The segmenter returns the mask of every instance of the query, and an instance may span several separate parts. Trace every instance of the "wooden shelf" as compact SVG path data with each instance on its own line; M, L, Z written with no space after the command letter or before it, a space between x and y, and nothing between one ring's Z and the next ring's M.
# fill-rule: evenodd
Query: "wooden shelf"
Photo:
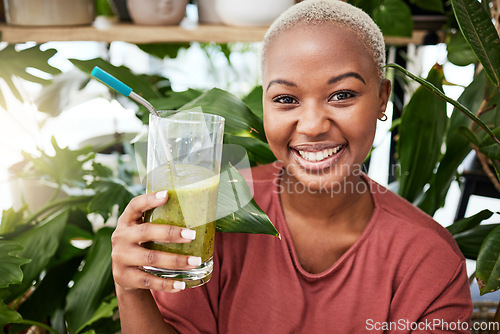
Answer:
M262 41L268 27L241 27L217 25L166 26L142 26L129 23L120 23L116 24L110 23L102 27L90 26L68 27L25 27L0 24L1 41L11 43L21 43L30 41L41 43L52 41L99 41L103 42L122 41L136 44L147 43L174 42L188 42L192 41L203 42L217 42L221 43L232 42L253 42ZM415 30L411 38L393 37L386 37L386 44L391 45L421 44L427 32ZM444 36L438 34L442 41Z

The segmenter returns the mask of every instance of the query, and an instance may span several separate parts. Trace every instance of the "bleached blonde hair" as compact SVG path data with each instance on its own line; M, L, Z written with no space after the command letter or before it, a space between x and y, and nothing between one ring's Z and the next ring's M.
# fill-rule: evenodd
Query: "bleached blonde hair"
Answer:
M286 30L300 24L312 24L335 23L351 29L355 33L359 36L366 48L371 54L378 69L379 77L384 79L384 67L386 63L385 43L382 33L380 29L367 13L354 6L339 0L305 0L290 7L275 20L265 34L261 57L261 62L263 66L269 44L277 35Z

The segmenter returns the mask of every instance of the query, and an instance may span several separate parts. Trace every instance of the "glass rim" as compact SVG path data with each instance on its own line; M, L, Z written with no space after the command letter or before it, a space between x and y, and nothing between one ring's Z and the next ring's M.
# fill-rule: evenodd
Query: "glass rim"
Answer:
M192 124L198 123L197 121L188 119L182 119L170 118L170 116L176 115L180 113L185 114L195 114L197 115L202 114L206 122L213 123L225 123L225 117L218 115L204 112L200 111L178 110L158 110L158 116L151 113L149 114L150 119L163 119L173 123L177 123Z

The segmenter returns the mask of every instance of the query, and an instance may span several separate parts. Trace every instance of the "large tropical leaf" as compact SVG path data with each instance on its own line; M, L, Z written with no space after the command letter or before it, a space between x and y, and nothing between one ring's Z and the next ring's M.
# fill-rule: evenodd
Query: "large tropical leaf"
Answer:
M80 71L75 69L75 70L67 72L54 76L51 84L43 87L34 102L37 106L38 111L43 112L53 117L58 116L61 112L70 108L75 105L76 100L75 98L78 92L88 83L89 79L85 74ZM87 101L91 99L91 96L86 96Z
M493 231L496 227L500 226L500 224L486 224L484 225L479 225L475 227L454 235L454 238L458 245L464 256L469 259L476 260L478 256L480 248L484 241L491 231Z
M465 0L451 0L452 7L459 26L465 38L471 46L474 52L484 68L489 78L496 86L500 86L500 39L496 30L492 22L491 17L481 4L477 1Z
M74 286L69 290L66 300L66 318L70 333L75 333L82 329L85 325L94 315L101 305L103 299L111 293L113 289L113 284L111 266L111 235L114 229L105 227L97 231L95 237L94 242L85 259L85 264L81 272L76 275L74 279Z
M461 233L471 229L477 226L484 220L490 218L494 213L489 210L485 209L474 215L466 218L464 218L455 222L451 225L447 227L448 231L453 235Z
M17 284L21 282L23 278L23 273L20 267L22 265L30 262L30 260L17 255L23 248L23 246L15 242L4 240L0 240L0 289L5 288L13 284Z
M447 59L452 63L459 66L466 66L474 63L478 61L477 57L471 47L465 39L460 31L453 34L448 34L446 38L447 54Z
M139 195L134 189L121 180L116 178L107 178L105 179L100 179L93 182L90 187L95 190L95 195L89 203L88 208L88 212L97 213L103 217L106 221L110 217L113 212L113 207L117 204L120 215L133 197Z
M224 145L226 148L226 144L231 144L238 145L244 148L248 155L250 161L250 165L253 166L260 164L264 164L269 163L276 161L276 159L270 148L268 144L254 138L248 137L242 137L226 134L224 137Z
M413 27L412 13L408 5L403 0L382 0L378 6L373 10L372 15L374 20L380 28L384 36L400 36L409 37L412 35Z
M162 111L176 110L200 96L203 92L198 90L192 89L187 89L189 90L178 92L169 92L165 97L150 99L149 102L153 105L156 110L164 110ZM149 123L149 116L150 112L144 106L140 105L138 110L137 115L142 121L145 125Z
M414 4L419 7L426 10L443 13L442 12L444 11L443 2L442 0L410 0L410 3Z
M23 97L17 88L13 78L17 77L29 81L44 85L50 83L50 80L39 77L32 74L27 71L28 68L33 68L50 75L60 74L60 70L50 65L48 61L57 51L54 49L48 49L44 51L40 50L39 46L35 46L19 51L16 50L16 46L13 44L8 44L4 49L0 50L0 79L4 80L13 96L18 100L23 101ZM4 97L4 92L0 92L0 106L7 110L7 108Z
M4 210L2 214L0 225L0 235L1 235L13 232L15 228L23 223L23 219L25 212L26 206L18 211L15 211L14 208L9 208L8 210Z
M225 118L225 133L247 137L254 137L266 142L262 120L254 114L242 100L234 95L226 91L215 88L206 92L194 100L182 107L181 110L186 110L201 107L203 112L219 115Z
M74 257L66 261L48 269L40 284L37 285L33 293L19 307L18 312L22 314L24 319L28 319L32 321L43 322L47 317L51 317L56 311L64 309L66 295L69 289L68 285L72 281L82 262L83 256L79 257Z
M23 266L23 280L21 284L12 286L9 290L11 294L7 301L11 301L18 297L31 287L34 281L38 279L41 272L47 265L59 246L59 242L66 224L68 215L68 211L63 211L47 218L46 220L12 239L21 245L25 248L17 254L32 261Z
M225 169L222 171L218 194L218 217L223 216L216 221L216 230L220 232L245 233L270 234L270 235L279 236L278 232L267 216L254 201L249 188L245 180L239 172L231 165L227 165Z
M18 322L22 320L22 316L17 312L12 309L6 305L3 301L5 297L8 293L8 291L4 291L0 290L0 328L4 329L5 325L6 325L10 323L14 323Z
M419 87L403 111L399 132L400 136L397 145L397 156L400 167L398 178L399 188L399 194L411 202L415 201L422 193L425 185L429 182L441 154L441 148L447 123L446 103L423 87ZM429 73L427 80L439 88L442 89L443 74L441 66L434 66Z
M255 115L262 119L263 117L263 90L261 85L254 87L250 93L245 97L244 96L243 101Z
M497 226L494 230L489 233L481 246L477 260L476 269L476 275L481 295L500 289L500 226Z
M148 100L161 97L163 96L159 88L164 81L168 86L169 84L168 79L156 76L145 75L141 75L134 73L128 68L124 66L114 66L103 59L98 58L87 60L69 59L76 67L85 73L90 76L90 74L95 66L97 66L115 77L133 89L133 91Z
M446 133L446 151L439 163L439 167L432 177L429 188L425 193L423 200L418 206L427 213L432 216L438 209L444 205L447 193L451 184L456 177L457 169L471 150L470 142L460 133L457 130L462 127L470 128L471 121L466 115L455 107L449 120L449 126ZM463 92L458 100L459 102L470 110L478 111L483 100L477 97L482 97L486 80L484 72L480 72L473 81Z
M95 153L93 153L91 147L85 147L81 149L75 150L60 147L53 136L51 142L55 153L51 156L40 149L40 156L24 153L25 159L31 163L30 168L27 172L30 176L35 176L43 179L48 177L52 181L60 185L64 183L81 186L85 184L84 176L89 172L83 168L83 165L94 157Z
M451 104L463 113L488 134L496 143L500 145L500 139L496 137L486 124L466 107L459 102L445 95L442 90L438 89L436 86L422 78L416 76L397 64L388 64L387 67L391 67L395 68L420 84L434 94L438 96L445 101Z

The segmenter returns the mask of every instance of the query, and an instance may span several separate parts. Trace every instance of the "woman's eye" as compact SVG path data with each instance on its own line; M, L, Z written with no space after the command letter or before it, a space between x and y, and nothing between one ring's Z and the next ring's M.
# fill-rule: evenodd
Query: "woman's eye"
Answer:
M279 96L275 98L274 97L273 102L275 102L285 104L292 104L297 103L297 100L294 98L290 96Z
M354 94L350 92L344 91L340 92L338 92L333 94L330 98L330 100L337 101L345 100L350 98L354 97Z

